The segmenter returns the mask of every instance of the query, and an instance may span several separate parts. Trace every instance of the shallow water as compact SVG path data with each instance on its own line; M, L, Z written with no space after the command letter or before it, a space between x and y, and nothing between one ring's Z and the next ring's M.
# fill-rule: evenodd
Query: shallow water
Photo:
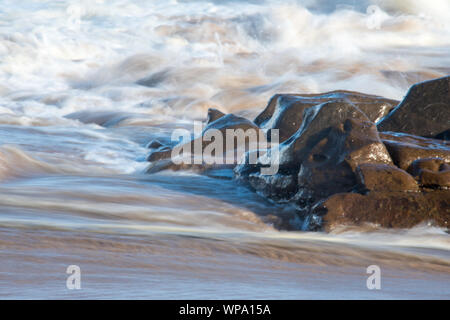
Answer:
M335 230L332 234L280 231L276 216L285 216L296 224L291 208L271 203L231 180L202 176L187 172L165 172L146 176L146 144L154 138L168 139L175 128L191 128L194 120L204 119L209 106L254 118L275 92L315 93L339 89L354 90L400 100L412 83L450 74L450 2L443 0L427 5L422 1L272 1L138 1L126 0L96 1L2 1L0 5L0 298L414 298L450 298L450 236L442 230L424 225L411 230L381 230L373 226ZM66 267L79 264L82 272L82 291L66 290ZM382 290L373 291L366 289L366 267L375 264L382 269Z

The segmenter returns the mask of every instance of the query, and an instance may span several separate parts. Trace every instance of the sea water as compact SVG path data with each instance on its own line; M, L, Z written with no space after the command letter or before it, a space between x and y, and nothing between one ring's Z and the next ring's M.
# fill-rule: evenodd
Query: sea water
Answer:
M129 0L63 1L1 0L0 5L0 298L246 298L250 299L343 298L450 298L450 237L444 230L425 224L410 230L384 230L374 226L338 228L329 234L282 230L270 222L278 215L293 216L289 206L272 203L233 181L203 176L190 172L165 172L145 175L148 142L153 139L168 140L175 128L192 128L193 121L205 119L209 107L254 119L274 93L318 93L343 88L400 100L413 83L450 74L450 2L446 0L300 1L176 0L160 1ZM382 290L368 290L366 269L377 264L382 272ZM81 290L69 290L66 286L67 266L78 265L81 271Z

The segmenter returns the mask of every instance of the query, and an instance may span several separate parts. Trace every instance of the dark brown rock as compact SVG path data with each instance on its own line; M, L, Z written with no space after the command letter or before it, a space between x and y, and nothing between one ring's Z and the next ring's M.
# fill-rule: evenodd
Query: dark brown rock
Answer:
M356 168L362 164L393 164L391 159L385 147L380 140L375 125L371 122L353 118L354 119L346 119L342 125L337 125L333 127L328 131L328 135L316 143L316 145L308 153L305 149L306 158L302 163L298 177L298 183L299 189L306 188L313 192L317 200L327 197L332 194L341 192L350 191L354 188L357 183Z
M426 187L441 187L450 188L450 170L445 170L436 172L425 169L423 169L419 177L420 184Z
M365 163L360 165L359 165L356 171L358 183L364 190L373 191L395 192L400 191L412 191L416 192L420 190L415 179L405 171L391 165Z
M303 121L303 113L307 108L331 101L338 101L347 102L355 105L368 117L370 121L376 122L389 113L398 103L398 101L388 99L376 96L363 94L362 93L346 91L335 91L331 92L318 94L278 94L272 97L263 112L257 116L254 122L264 129L279 129L280 142L284 141L293 135L300 127Z
M152 161L148 172L156 172L167 169L176 170L193 170L204 173L208 170L220 178L226 177L216 173L234 167L235 177L249 184L255 191L275 201L290 203L290 207L295 207L303 229L324 229L328 231L341 224L358 225L371 223L388 228L409 228L424 222L431 222L439 226L448 228L450 213L450 142L446 141L449 130L449 77L419 84L412 87L403 101L388 115L397 102L379 97L344 91L338 91L315 95L277 95L272 98L264 111L253 122L232 114L225 114L215 109L208 110L207 126L202 133L202 138L209 129L215 129L221 132L226 139L226 129L256 130L258 137L263 136L261 128L269 133L274 129L280 129L280 148L260 150L252 149L244 140L247 162L236 165L238 158L231 164L174 164L170 158L173 146L156 142L150 145L157 150L148 158ZM266 160L279 155L279 171L272 175L263 175L260 170L268 165ZM198 138L187 143L192 149L199 141L202 153L211 142ZM259 161L255 164L249 164L247 159L256 154ZM383 117L377 127L374 122ZM387 130L398 130L403 132L392 132ZM377 129L386 130L380 133Z
M382 141L386 146L396 166L404 170L408 170L409 166L417 159L430 158L441 158L450 163L450 144L446 141L435 139L430 139L406 134L387 132L382 132L379 134Z
M401 132L424 137L433 137L440 136L450 129L450 76L420 83L412 86L404 99L391 113L378 123L378 129L381 131L386 131Z
M278 175L266 177L258 173L261 166L241 165L236 167L235 171L238 178L248 181L253 188L265 195L278 200L290 198L298 190L296 198L299 203L310 203L338 192L348 191L354 188L357 183L355 173L356 167L362 163L373 163L392 164L392 161L384 145L379 138L376 127L367 117L364 113L352 104L339 101L335 101L315 106L305 110L305 118L301 128L296 134L280 145L280 167ZM269 150L270 155L274 150ZM286 186L285 190L280 186ZM292 177L296 177L295 181Z
M287 165L300 165L306 160L318 163L328 162L332 158L341 157L337 155L345 149L346 153L341 156L348 160L351 167L355 169L358 164L366 161L380 163L390 163L391 161L385 147L380 140L376 128L360 109L349 103L337 102L331 102L310 108L305 111L304 123L297 133L281 145L281 163Z
M420 175L420 173L425 169L434 172L439 172L441 167L444 168L444 166L447 162L444 159L440 158L426 158L422 159L416 160L412 162L408 169L408 172L415 177L421 176Z
M386 228L410 228L424 222L432 222L439 226L448 228L450 221L450 191L446 190L440 190L427 193L389 192L372 192L367 195L363 195L355 193L346 193L336 194L315 206L313 211L316 216L322 217L323 221L323 228L328 231L339 225L360 225L366 223L373 223Z
M428 158L426 159L420 159L413 162L410 166L408 170L411 174L415 176L422 186L430 188L436 187L443 188L441 187L450 188L450 167L449 162L441 158Z

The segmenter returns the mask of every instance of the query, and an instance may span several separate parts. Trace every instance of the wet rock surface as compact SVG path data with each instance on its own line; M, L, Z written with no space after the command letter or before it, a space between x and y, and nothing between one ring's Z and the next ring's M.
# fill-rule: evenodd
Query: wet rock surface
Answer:
M397 192L397 191L404 192L410 191L411 192L415 192L419 191L419 186L415 179L405 171L391 165L385 165L364 163L359 166L356 171L357 173L357 181L362 191L374 191Z
M313 211L314 214L322 219L322 227L326 230L331 230L335 227L342 224L359 225L366 223L371 223L379 225L386 228L410 228L418 224L430 222L439 226L448 228L450 221L450 191L446 190L440 190L431 192L372 192L367 195L363 195L355 193L344 193L336 194L316 205Z
M348 102L335 101L320 104L306 110L303 124L296 134L281 144L279 149L280 167L279 173L275 176L267 177L260 173L261 166L244 165L238 166L235 170L237 177L247 181L258 191L267 196L271 196L275 193L275 198L287 200L296 194L298 201L309 203L338 192L351 191L356 183L355 170L360 163L372 163L393 164L389 154L379 137L375 126L360 109Z
M383 132L379 134L382 141L388 150L396 166L404 170L408 170L409 166L417 159L432 158L441 158L446 161L450 161L450 143L446 141L435 139L431 139L405 134L389 132Z
M201 135L181 145L171 144L162 144L158 141L151 141L149 147L154 145L155 149L149 154L147 160L152 162L147 173L154 173L163 170L192 170L200 172L214 168L232 168L236 165L240 158L239 154L244 154L252 148L250 136L254 137L254 141L258 143L260 136L265 140L265 136L261 129L248 119L232 114L225 114L216 109L209 109L206 121L206 125L202 131ZM220 158L221 163L209 163L204 161L203 156L206 149L215 142L223 148L212 152L213 156ZM172 158L175 147L190 151L189 159L180 164L174 163ZM241 140L232 135L228 135L228 130L235 132L241 132L249 135ZM215 133L220 133L221 141L215 141ZM232 161L227 153L232 150ZM234 141L227 141L231 139Z
M359 225L369 223L389 228L409 228L421 223L432 223L448 229L450 214L450 142L446 141L450 128L449 81L449 77L414 85L400 104L394 100L348 91L338 91L321 94L285 94L275 95L254 122L232 114L225 114L215 109L209 109L203 136L209 127L224 132L228 129L254 129L264 136L279 130L280 144L261 150L247 148L246 160L226 165L173 165L169 158L172 148L157 141L150 143L156 148L149 158L152 163L148 172L155 172L166 169L178 170L191 169L202 172L234 168L234 178L269 200L296 207L297 214L296 228L306 230L331 230L341 224ZM269 159L275 159L278 167L274 174L266 174L262 169L267 167ZM253 164L248 161L253 156L257 161ZM202 142L202 150L208 145Z
M423 187L434 188L450 188L450 161L440 158L428 158L426 159L420 159L413 162L409 168L409 172L416 177L418 181Z
M353 118L354 119L346 119L342 124L336 125L330 128L327 136L317 142L315 146L307 153L307 157L302 161L298 176L298 183L299 189L305 189L309 190L309 197L311 197L311 191L314 195L314 200L323 198L338 192L351 191L357 183L356 169L362 164L391 164L392 161L386 149L379 139L374 123Z
M225 116L225 113L222 112L214 108L209 108L208 111L206 122L207 125Z
M404 100L388 115L384 119L377 124L380 131L388 131L401 132L424 137L448 136L448 131L450 123L450 76L420 83L411 87Z
M280 142L283 142L293 135L300 127L303 121L304 111L309 108L326 102L339 101L350 103L359 108L368 118L371 122L376 122L388 114L398 103L398 101L376 96L363 94L362 93L347 91L334 91L320 94L278 94L271 98L267 106L256 118L254 122L262 128L267 130L272 129L279 129Z

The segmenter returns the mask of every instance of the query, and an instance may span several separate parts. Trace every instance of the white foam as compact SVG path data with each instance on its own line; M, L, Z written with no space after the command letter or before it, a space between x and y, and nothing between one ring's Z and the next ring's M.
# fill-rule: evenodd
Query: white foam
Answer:
M28 105L22 110L27 116L45 112L62 116L72 112L95 108L117 108L129 111L136 104L149 100L162 101L170 97L182 101L187 97L193 100L214 102L214 97L236 88L241 90L239 97L227 95L219 106L229 110L238 107L255 106L277 91L295 90L305 92L339 89L353 89L400 99L410 83L387 79L382 74L384 70L399 72L420 72L427 77L443 75L438 69L447 67L449 60L445 50L439 54L436 50L450 47L449 1L435 1L432 6L420 1L396 1L376 0L364 3L379 5L380 29L372 29L368 21L371 17L364 7L338 6L339 10L329 12L311 11L307 8L333 7L330 3L311 1L267 1L260 5L247 3L194 1L181 3L153 1L135 3L115 0L106 2L100 1L64 1L44 3L3 1L0 5L2 22L0 30L0 79L8 97L19 99ZM136 85L136 81L166 68L172 71L151 89ZM260 98L245 92L246 87L277 84ZM417 52L416 47L427 48L428 53ZM436 53L430 61L428 55L431 51ZM183 114L183 108L177 105L178 113ZM410 51L397 51L399 46Z

